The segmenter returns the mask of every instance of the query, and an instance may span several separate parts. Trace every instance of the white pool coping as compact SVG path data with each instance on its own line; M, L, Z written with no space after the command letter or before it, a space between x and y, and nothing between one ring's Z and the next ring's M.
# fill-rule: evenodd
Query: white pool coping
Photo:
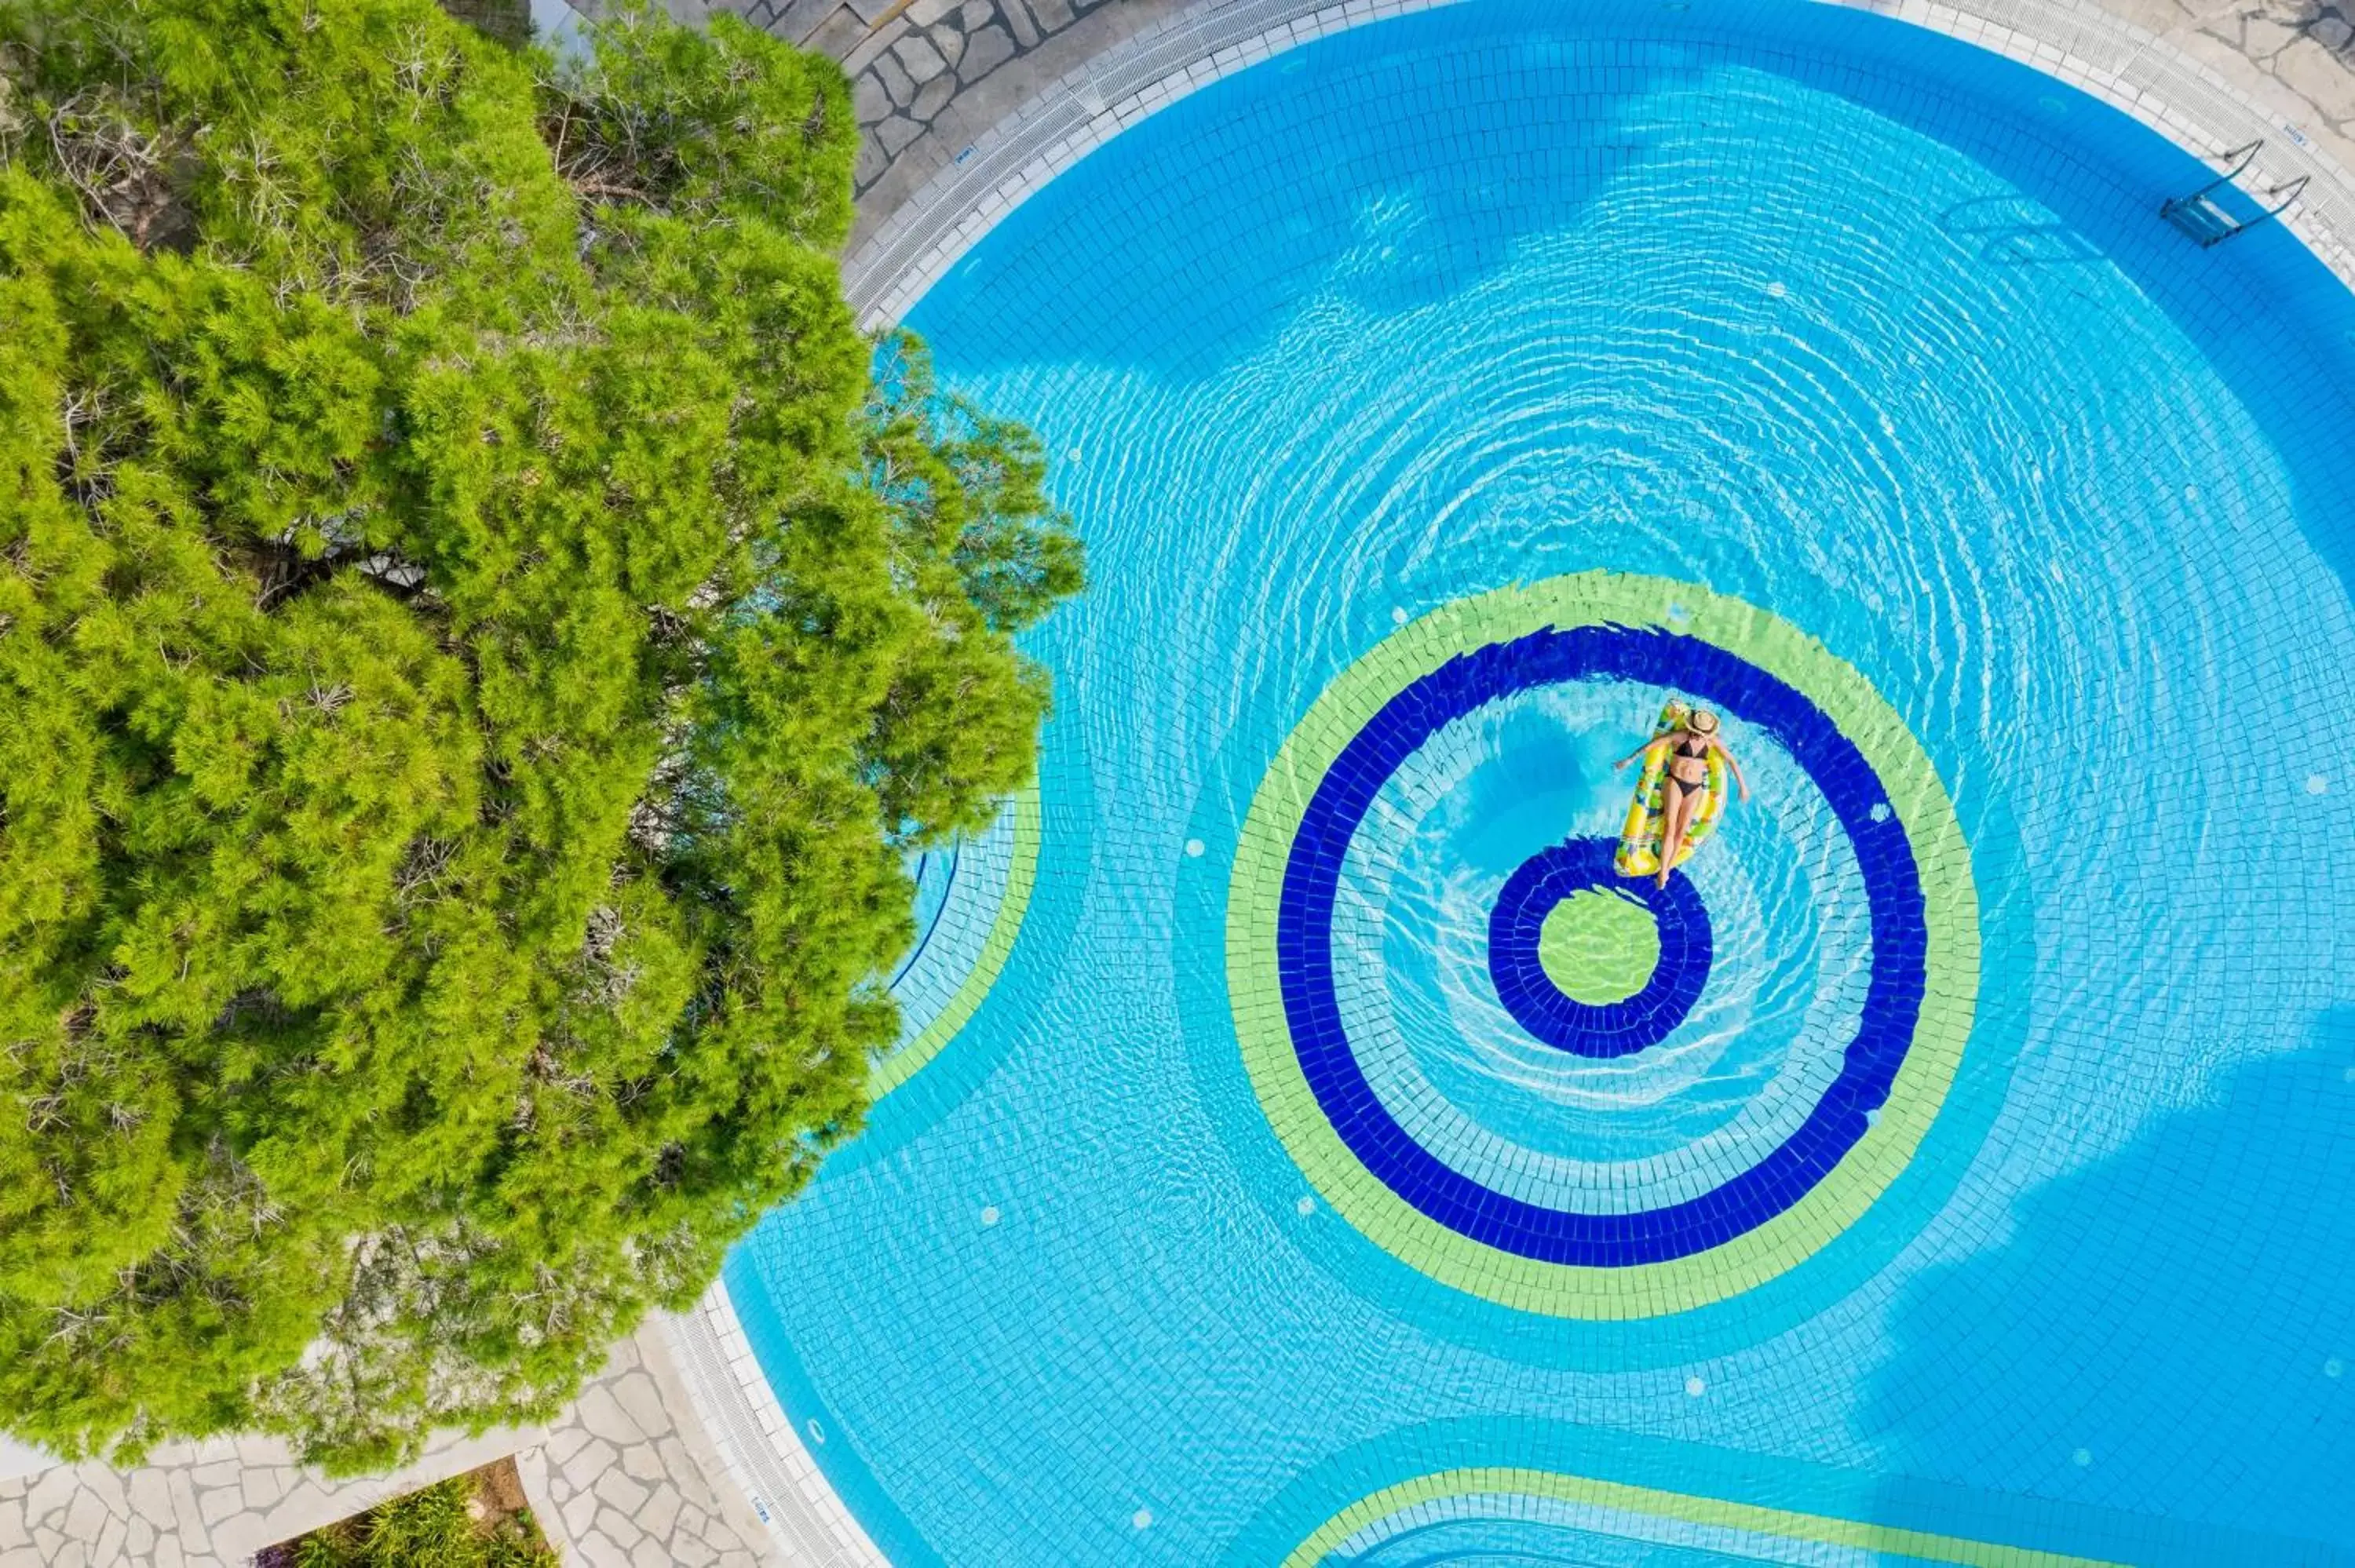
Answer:
M1126 128L1205 85L1317 37L1456 0L1202 0L1107 49L1045 86L916 191L845 260L845 288L864 328L872 331L895 323L989 229L1067 167ZM2258 104L2169 41L2092 3L2060 0L1983 0L1966 8L1913 0L1823 0L1902 20L1980 46L2082 89L2204 158L2262 138L2266 144L2244 187L2261 189L2310 175L2306 192L2281 218L2334 272L2355 287L2355 178L2310 142L2303 130Z

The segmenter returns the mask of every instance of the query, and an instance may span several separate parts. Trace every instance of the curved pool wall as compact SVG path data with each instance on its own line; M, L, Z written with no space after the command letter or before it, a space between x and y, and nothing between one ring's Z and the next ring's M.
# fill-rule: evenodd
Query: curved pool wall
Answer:
M2347 708L2355 321L2344 289L2279 228L2202 253L2156 219L2158 199L2201 182L2198 161L2055 81L1945 39L1849 12L1707 5L1640 13L1471 2L1308 45L1170 106L1063 175L992 230L913 313L953 384L1039 428L1093 550L1095 586L1035 641L1060 682L1043 761L1038 878L1001 972L959 1036L878 1107L870 1131L730 1258L727 1282L752 1349L822 1471L893 1562L1263 1563L1327 1548L1339 1561L1612 1560L1605 1548L1817 1561L2031 1549L2107 1562L2328 1562L2355 1549L2348 1517L2355 1035L2342 908L2355 766L2285 741L2304 717ZM1444 1277L1447 1226L1412 1206L1381 1219L1382 1171L1316 1179L1245 1065L1233 973L1240 845L1286 742L1350 672L1508 588L1596 572L1690 585L1795 628L1829 660L1809 699L1858 683L1852 726L1925 894L1968 875L1977 949L1965 1044L1882 1187L1781 1266L1712 1298L1588 1317L1568 1276L1487 1294ZM1903 944L1856 916L1881 819L1844 810L1768 710L1729 717L1761 788L1690 872L1715 931L1708 985L1676 1033L1614 1065L1522 1051L1484 1006L1465 930L1549 835L1608 829L1623 799L1604 768L1658 705L1641 671L1487 704L1435 731L1345 851L1361 864L1331 944L1369 1091L1439 1165L1542 1208L1594 1213L1656 1179L1715 1192L1789 1136ZM1749 621L1678 622L1673 592L1650 615L1661 634L1731 649ZM1960 860L1918 833L1930 785L1951 800ZM2091 761L2054 726L2094 725ZM1856 1107L1876 1134L1900 1099Z

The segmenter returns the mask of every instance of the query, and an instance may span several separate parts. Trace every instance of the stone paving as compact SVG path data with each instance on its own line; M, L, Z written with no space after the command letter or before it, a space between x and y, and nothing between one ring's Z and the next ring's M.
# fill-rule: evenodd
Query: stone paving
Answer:
M154 1464L123 1472L98 1463L59 1467L0 1482L0 1568L211 1568L247 1563L259 1550L366 1509L386 1499L485 1464L538 1439L536 1431L505 1431L477 1438L449 1437L433 1445L419 1463L389 1477L336 1482L294 1465L283 1446L271 1439L238 1438L159 1447Z
M853 180L859 197L858 233L865 234L983 132L1036 92L1094 54L1183 9L1186 0L717 0L779 36L837 58L850 75L862 137Z
M589 1568L746 1568L776 1561L765 1531L732 1488L677 1380L655 1325L650 1321L635 1339L618 1347L605 1372L550 1429L544 1445L517 1456L517 1471L537 1518L567 1563Z
M673 0L673 4L735 10L777 35L841 60L852 79L862 142L855 179L860 200L854 248L985 132L1089 60L1187 8L1183 0ZM2314 140L2339 166L2355 171L2355 0L2105 0L2102 9L2148 30Z
M2104 8L2153 32L2262 106L2275 111L2318 142L2342 168L2355 170L2355 0L2104 0Z
M99 1463L59 1467L0 1482L0 1568L229 1568L248 1563L256 1552L383 1500L513 1454L534 1513L568 1565L598 1568L746 1568L790 1561L772 1552L765 1531L730 1486L671 1366L657 1325L650 1321L636 1339L618 1346L606 1370L550 1428L495 1431L480 1438L445 1437L415 1465L391 1476L337 1482L294 1465L282 1444L260 1438L220 1439L159 1449L151 1466L122 1472Z

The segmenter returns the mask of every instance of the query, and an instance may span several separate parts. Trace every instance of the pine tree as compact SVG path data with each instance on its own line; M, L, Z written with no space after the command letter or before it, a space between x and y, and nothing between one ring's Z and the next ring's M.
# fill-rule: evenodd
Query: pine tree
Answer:
M1031 773L1048 683L1009 639L1080 584L1079 546L1046 496L1036 439L934 391L920 344L862 339L837 281L857 130L838 70L720 15L701 33L632 11L598 29L593 58L566 68L482 39L424 0L0 0L0 1421L64 1454L133 1457L158 1438L265 1428L342 1469L395 1461L432 1425L529 1419L550 1412L652 1305L690 1301L733 1240L860 1124L867 1063L896 1024L872 978L909 938L906 848L980 821Z

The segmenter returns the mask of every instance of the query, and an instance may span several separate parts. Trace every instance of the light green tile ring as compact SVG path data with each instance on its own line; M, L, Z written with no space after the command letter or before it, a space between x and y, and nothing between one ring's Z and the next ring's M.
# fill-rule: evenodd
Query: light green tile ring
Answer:
M1683 1311L1744 1292L1796 1266L1856 1223L1908 1164L1952 1086L1971 1032L1979 981L1978 912L1967 847L1943 781L1903 720L1859 673L1802 630L1763 609L1693 584L1643 576L1593 571L1503 588L1446 604L1387 637L1330 683L1278 751L1255 796L1240 838L1229 891L1227 954L1231 1004L1246 1069L1271 1127L1317 1192L1359 1231L1400 1259L1447 1285L1523 1311L1571 1319L1630 1319ZM1278 980L1276 927L1283 877L1295 834L1326 771L1359 730L1396 694L1459 654L1542 630L1598 624L1653 628L1709 642L1772 673L1811 699L1871 765L1913 846L1927 927L1924 991L1912 1044L1879 1117L1838 1165L1791 1207L1728 1243L1678 1259L1616 1268L1533 1260L1475 1241L1422 1214L1364 1167L1330 1126L1300 1069Z
M876 1102L911 1079L951 1042L974 1014L997 978L1015 945L1035 883L1042 831L1039 787L1035 781L1013 798L1013 843L1007 879L991 926L974 964L944 1008L906 1045L877 1057L869 1069L868 1098Z
M1534 1468L1494 1467L1462 1468L1426 1475L1383 1489L1348 1506L1320 1526L1282 1560L1281 1568L1314 1568L1359 1533L1408 1511L1476 1499L1493 1499L1491 1517L1514 1517L1512 1507L1522 1499L1550 1501L1585 1511L1606 1534L1614 1520L1669 1521L1707 1534L1694 1542L1786 1562L1813 1561L1809 1548L1826 1547L1974 1568L2123 1568L2100 1560L1793 1510L1756 1506Z

